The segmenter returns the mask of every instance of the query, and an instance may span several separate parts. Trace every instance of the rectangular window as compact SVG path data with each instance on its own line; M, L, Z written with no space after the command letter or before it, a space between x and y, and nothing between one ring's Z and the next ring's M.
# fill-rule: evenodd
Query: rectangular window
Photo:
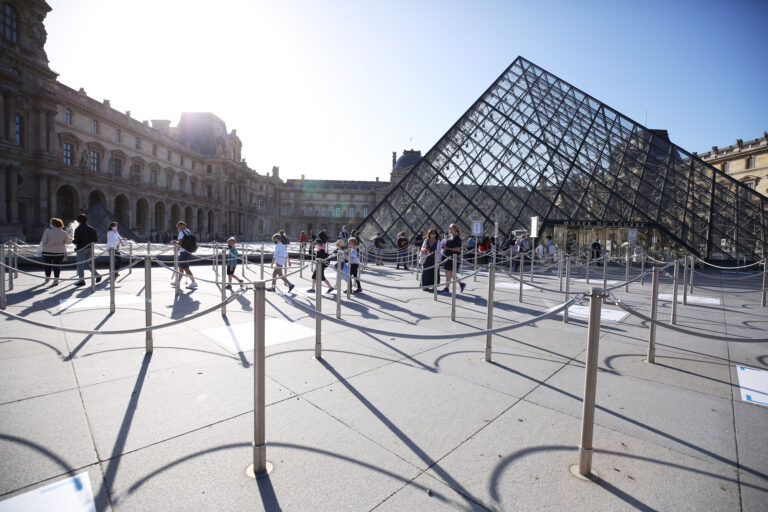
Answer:
M65 124L71 124L71 111L69 108L65 108L64 113L64 120Z
M93 121L92 119L92 133L94 134L98 134L98 121L94 119Z
M349 207L348 214L349 218L353 218L355 215L355 208L353 207Z
M746 161L746 169L750 169L754 168L754 157L748 157Z
M264 212L264 201L262 198L258 198L256 202L256 206L257 212L261 213Z
M122 177L122 166L123 162L119 159L114 159L114 164L115 176L120 177Z
M212 167L211 165L207 165L207 174L212 174Z
M141 139L137 137L135 141L135 149L140 149L141 147Z
M321 215L322 217L326 217L328 215L328 211L327 207L322 207L321 210Z
M341 209L340 207L336 207L335 210L335 217L340 217L341 215Z
M365 206L362 210L362 217L364 218L368 216L368 208L366 207Z
M24 120L23 116L19 115L15 115L15 143L23 147L24 135Z
M194 160L191 162L191 166L192 170L195 170L196 166L196 162Z
M152 154L153 156L157 156L157 145L155 144L153 144L152 149Z
M167 150L167 159L170 163L171 159L172 155L171 156L171 151L169 150Z
M121 141L121 133L119 129L116 129L115 132L115 141L116 143L120 143Z
M62 149L63 163L66 165L72 165L72 145L68 143L63 143Z
M727 172L729 169L729 162L724 162L722 165L722 170L723 172Z
M313 208L311 207L305 207L304 211L304 215L307 216L312 216L313 214Z
M91 151L90 154L90 167L91 171L98 172L99 170L99 153L95 151Z
M212 199L213 198L212 189L212 185L210 184L206 184L206 194L208 199Z

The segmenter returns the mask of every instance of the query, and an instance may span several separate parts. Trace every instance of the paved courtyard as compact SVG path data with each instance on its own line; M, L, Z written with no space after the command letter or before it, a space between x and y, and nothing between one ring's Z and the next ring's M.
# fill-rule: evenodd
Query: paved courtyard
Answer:
M268 292L266 307L266 414L267 458L275 467L268 477L254 480L245 475L252 461L254 292L237 293L223 317L220 310L154 333L154 353L145 355L145 334L89 335L41 328L3 317L0 324L0 512L24 501L54 499L58 509L71 498L74 511L92 497L97 510L139 511L240 510L728 510L763 511L768 509L768 407L757 403L760 389L751 389L752 402L743 397L746 369L768 370L768 344L708 340L707 335L757 339L768 338L768 309L760 308L760 276L697 268L693 298L677 309L677 325L703 333L698 338L657 327L656 363L647 364L648 325L607 300L600 332L593 467L600 478L593 482L575 478L569 468L578 462L588 323L575 307L566 325L561 314L493 336L493 362L484 361L485 336L463 335L486 327L487 274L467 278L467 289L457 297L456 321L451 321L451 298L404 288L418 284L414 274L374 265L364 271L364 293L342 298L341 318L358 326L391 332L386 336L322 321L322 360L314 359L315 319L292 303L315 304L306 277L290 276L296 287L289 300ZM91 288L74 288L69 280L54 288L42 284L40 267L23 267L7 297L7 312L56 327L109 331L144 326L144 269L139 266L117 278L115 313L110 314L108 279ZM189 317L221 302L218 285L206 282L175 297L168 270L155 266L152 271L153 324ZM509 325L543 314L564 301L560 293L525 287L523 303L518 303L518 282L501 272L496 278L494 327ZM634 309L649 313L650 279L613 292ZM556 275L537 274L532 284L556 291L560 284ZM575 275L570 288L576 292L602 285L601 267L590 286ZM404 338L397 333L449 334L442 340ZM197 277L216 279L210 264L192 267ZM336 314L335 294L324 295L323 313ZM671 298L659 301L659 319L669 320ZM624 282L624 267L611 266L609 280ZM660 294L671 294L671 280L661 280Z

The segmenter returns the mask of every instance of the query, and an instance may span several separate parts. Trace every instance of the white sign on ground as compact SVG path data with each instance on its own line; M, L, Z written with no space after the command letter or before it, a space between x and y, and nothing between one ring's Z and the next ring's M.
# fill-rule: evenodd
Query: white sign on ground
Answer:
M250 351L254 349L254 322L246 322L205 329L200 332L204 335L223 348L231 353L236 354L240 352ZM310 337L314 339L315 330L287 320L277 318L265 320L265 347L289 342Z
M499 283L496 283L496 288L503 288L515 290L519 290L519 283L503 282ZM523 290L531 290L535 289L535 288L526 284L523 284Z
M96 509L88 472L84 472L77 475L5 500L0 502L0 512L41 511L74 512L96 512Z
M598 275L594 277L590 277L589 284L602 284L602 277ZM609 286L616 285L624 283L624 281L612 280L608 279L605 283ZM576 279L575 282L585 283L588 281L585 279Z
M621 310L616 310L604 308L601 308L601 322L619 322L625 319L630 314ZM574 305L569 307L568 312L569 316L589 319L590 306L579 305ZM547 313L553 311L562 305L558 305L547 309Z
M687 295L687 299L688 303L710 305L720 305L720 298ZM659 294L657 299L664 301L672 301L673 297L673 294ZM681 292L678 293L677 302L682 304L683 298Z
M109 295L100 295L96 296L92 295L91 296L70 298L66 299L60 299L59 310L61 312L68 310L93 308L94 309L110 307L110 299ZM115 305L122 305L144 303L145 299L143 295L115 294Z
M741 366L737 366L737 373L741 394L742 400L751 403L768 406L768 371Z

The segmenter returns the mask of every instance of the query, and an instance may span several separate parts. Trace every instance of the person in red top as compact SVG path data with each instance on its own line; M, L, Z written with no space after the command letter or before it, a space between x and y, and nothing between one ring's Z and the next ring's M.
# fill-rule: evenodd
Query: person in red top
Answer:
M305 235L305 231L301 231L301 233L299 239L300 248L300 252L303 252L308 245L309 240L306 234Z

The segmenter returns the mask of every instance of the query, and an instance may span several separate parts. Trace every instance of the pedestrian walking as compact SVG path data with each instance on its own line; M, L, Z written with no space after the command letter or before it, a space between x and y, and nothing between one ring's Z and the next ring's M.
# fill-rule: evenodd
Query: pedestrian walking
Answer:
M359 243L357 238L351 237L348 242L349 246L349 255L350 279L353 279L357 286L353 293L359 293L363 292L359 278L359 274L360 262L358 248Z
M189 262L191 258L191 253L195 251L197 246L196 239L189 229L187 229L185 222L179 221L176 226L179 232L177 239L172 241L172 243L179 245L179 272L177 278L180 282L186 273L192 281L187 287L189 289L196 289L198 286L191 271ZM177 284L172 280L172 287Z
M233 236L227 239L228 249L226 263L226 274L228 279L228 283L225 288L231 291L231 285L233 277L240 283L240 288L244 289L244 281L236 276L235 272L239 257L239 253L236 247L236 240Z
M437 275L437 280L435 283L435 265L440 265L441 259L441 252L440 241L438 238L438 233L436 229L429 229L427 233L427 237L422 244L421 248L421 252L424 256L423 263L423 269L421 275L421 285L424 290L428 292L433 292L432 287L440 284L440 274L438 268Z
M316 284L318 281L323 282L328 286L328 294L335 289L325 277L324 272L327 265L328 253L326 252L324 243L322 239L318 237L315 241L316 260L318 263L317 268L313 271L312 278L312 288L308 290L308 293L315 293ZM319 269L319 275L317 274Z
M294 287L283 273L284 267L290 267L291 265L290 259L287 248L282 242L281 236L279 234L275 234L272 239L275 244L271 265L274 268L273 273L272 286L266 290L269 291L275 291L276 280L279 276L287 287L288 285L288 294L292 291Z
M397 256L396 269L399 269L401 264L405 271L409 270L407 264L407 253L409 241L404 232L400 232L396 241L397 252Z
M61 219L55 218L51 218L49 222L49 227L44 232L41 241L41 247L42 255L45 265L45 279L44 284L48 283L53 272L53 281L52 286L58 286L61 269L60 265L66 261L67 257L67 250L66 246L71 242L71 239L66 231L64 231L64 225Z
M385 242L380 232L376 232L376 237L373 241L375 256L375 265L383 265L383 251L385 246Z
M108 226L106 249L114 249L114 265L115 271L114 276L115 278L119 276L118 270L122 267L121 246L126 245L129 243L128 239L121 237L118 231L118 226L117 222L110 222Z
M459 226L455 223L449 225L449 238L445 239L443 243L443 257L445 260L443 265L445 273L446 283L446 287L440 292L444 294L450 294L449 286L452 280L454 275L458 275L461 263L460 259L457 259L456 269L453 268L453 260L452 256L460 254L462 245ZM459 281L460 291L463 293L466 283Z
M76 255L78 280L75 284L76 287L85 286L84 274L86 262L90 261L98 239L97 231L88 224L88 217L84 214L79 214L76 219L78 226L74 232L74 240ZM97 283L101 281L102 277L95 273Z

